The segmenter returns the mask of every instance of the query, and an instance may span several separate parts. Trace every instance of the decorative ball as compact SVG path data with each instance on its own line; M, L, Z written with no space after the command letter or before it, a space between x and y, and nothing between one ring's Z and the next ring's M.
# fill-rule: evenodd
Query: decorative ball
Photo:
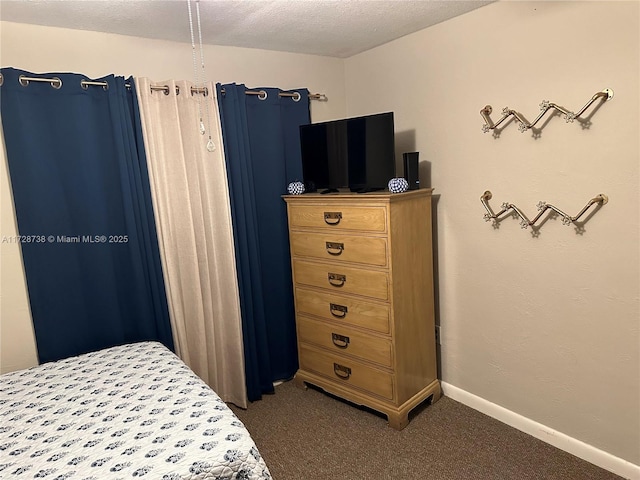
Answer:
M299 195L304 193L305 191L305 187L303 183L299 181L295 181L288 184L288 193L292 195Z
M391 179L388 184L389 191L392 193L402 193L408 190L409 185L406 179L401 177L397 177Z

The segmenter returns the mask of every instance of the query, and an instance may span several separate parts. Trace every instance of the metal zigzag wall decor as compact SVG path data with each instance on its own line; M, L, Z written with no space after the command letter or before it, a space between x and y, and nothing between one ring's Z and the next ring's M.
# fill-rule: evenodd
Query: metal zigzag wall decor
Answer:
M491 120L490 115L493 110L491 105L487 105L479 112L486 123L482 127L484 134L494 129L494 136L497 136L498 127L511 117L513 117L519 125L519 130L523 133L529 129L538 130L534 127L545 115L548 111L558 112L562 115L567 123L572 123L582 115L595 101L600 99L602 104L612 98L614 94L613 90L607 88L597 93L576 113L568 110L563 107L551 102L544 100L540 104L540 113L532 123L528 122L524 116L520 113L507 107L502 110L502 117L495 123ZM580 120L584 128L588 128L591 123L587 120Z
M596 208L593 213L608 202L608 197L604 194L600 194L590 199L580 212L573 216L568 214L551 204L541 201L537 205L538 213L531 221L516 205L506 202L502 203L501 210L495 214L487 202L493 197L491 191L485 191L480 199L484 207L487 212L484 216L485 221L492 221L494 228L498 228L501 217L504 218L508 215L512 214L520 218L520 222L521 228L526 229L531 226L535 236L538 232L537 222L547 210L551 210L560 216L564 225L575 224L578 234L584 231L583 225L577 221L595 204Z

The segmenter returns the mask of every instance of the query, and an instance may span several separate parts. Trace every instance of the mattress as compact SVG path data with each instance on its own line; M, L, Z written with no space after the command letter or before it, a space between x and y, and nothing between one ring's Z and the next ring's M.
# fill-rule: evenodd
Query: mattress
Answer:
M40 478L48 480L100 480L146 478L157 480L238 480L271 479L269 471L248 431L224 402L175 355L158 342L144 342L111 348L0 376L0 479Z

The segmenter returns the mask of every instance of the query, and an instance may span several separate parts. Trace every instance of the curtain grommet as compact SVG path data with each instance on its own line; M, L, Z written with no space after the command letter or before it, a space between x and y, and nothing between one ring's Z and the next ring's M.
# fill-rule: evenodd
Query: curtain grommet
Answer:
M48 78L44 78L28 77L24 75L19 75L19 82L21 86L25 87L29 85L30 81L43 82L48 82L54 88L59 90L62 86L62 80L58 77Z
M294 92L292 98L294 102L299 102L301 100L301 96L299 92Z
M105 81L106 82L102 82L87 80L81 80L80 82L81 88L82 88L87 91L89 86L101 86L105 92L109 89L109 84ZM53 87L56 88L60 88L58 87Z
M205 85L204 87L191 87L190 90L192 96L194 96L196 94L201 94L205 97L209 96L208 95L208 89Z
M257 96L259 100L266 100L268 96L267 92L264 90L260 90Z

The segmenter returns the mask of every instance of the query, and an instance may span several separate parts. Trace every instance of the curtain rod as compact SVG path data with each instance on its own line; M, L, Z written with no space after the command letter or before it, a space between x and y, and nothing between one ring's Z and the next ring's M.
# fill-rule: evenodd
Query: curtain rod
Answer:
M62 85L62 80L57 77L50 78L28 77L20 74L19 81L22 86L28 86L29 82L41 82L50 83L53 88L59 89ZM80 83L82 88L86 90L90 86L102 86L104 90L108 90L108 83L96 81L82 80ZM263 100L267 98L267 92L264 90L247 90L244 94L251 95L257 95L259 99ZM168 96L170 89L168 85L150 85L151 91L162 91ZM301 95L297 92L283 92L278 94L281 97L291 97L295 101L300 101ZM191 94L199 93L208 96L208 87L190 87ZM325 94L319 94L309 94L309 99L323 101L328 100ZM176 85L176 94L180 94L180 89ZM0 75L0 86L4 82ZM130 84L125 84L126 88L130 88ZM220 93L225 94L225 90L223 88Z
M150 85L151 92L156 91L163 91L165 95L168 95L170 91L170 87L167 85ZM195 93L202 94L208 97L208 87L190 87L190 91L192 95L197 94ZM175 88L176 95L180 95L180 87L176 85Z
M53 88L59 89L62 85L62 80L57 77L49 78L33 77L29 77L22 75L19 76L19 81L22 86L28 86L29 82L41 82L50 83ZM108 90L109 86L107 82L82 80L80 82L81 87L86 90L90 86L102 86L104 90ZM151 91L164 91L168 96L169 90L169 86L165 85L151 85L150 87ZM201 88L195 87L191 87L191 93L201 93L208 96L208 89L205 87ZM180 90L178 86L176 86L176 94L179 94ZM130 88L130 84L125 83L125 87Z
M264 90L255 91L257 90L246 90L244 94L251 95L257 95L259 99L263 100L267 98L267 92ZM301 95L297 92L290 93L288 92L283 92L278 94L279 97L292 97L294 101L300 101ZM323 101L327 101L328 99L325 94L315 93L317 94L308 94L309 99ZM221 94L226 94L225 89L221 89Z

